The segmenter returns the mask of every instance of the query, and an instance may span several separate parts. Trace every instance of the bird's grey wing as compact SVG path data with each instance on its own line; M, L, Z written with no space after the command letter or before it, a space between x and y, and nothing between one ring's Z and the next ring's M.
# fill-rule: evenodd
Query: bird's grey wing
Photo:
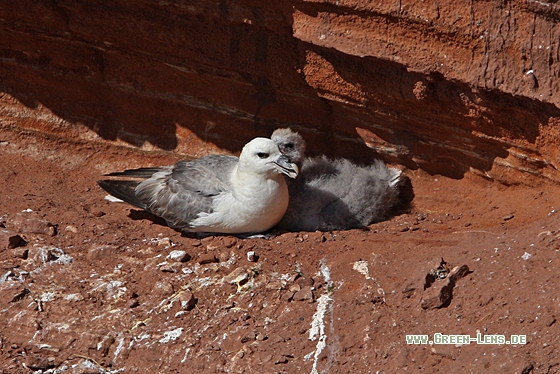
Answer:
M194 191L204 196L213 196L231 188L230 176L233 169L238 163L239 159L233 156L217 155L208 155L192 161L180 161L174 165L171 177L178 184L178 188L182 188L190 191Z
M169 225L174 228L188 230L190 222L201 213L212 213L212 203L214 198L220 194L231 190L229 178L233 169L239 160L235 156L211 155L191 161L179 161L174 165L156 173L150 178L139 184L136 190L136 195L146 206L147 210L165 219Z

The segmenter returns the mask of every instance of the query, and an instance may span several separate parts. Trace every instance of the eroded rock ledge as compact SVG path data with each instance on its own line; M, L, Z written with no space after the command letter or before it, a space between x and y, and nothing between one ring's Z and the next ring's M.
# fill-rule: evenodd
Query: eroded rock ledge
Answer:
M546 1L472 2L459 6L454 2L381 1L374 3L358 0L265 2L220 0L215 2L151 1L78 2L62 1L41 4L24 0L0 6L0 119L3 126L24 122L26 127L65 138L87 141L111 141L147 150L164 149L195 156L218 150L236 152L253 136L268 136L275 127L291 126L314 142L309 152L345 156L364 162L374 157L458 179L469 171L506 183L523 183L537 175L558 181L560 125L559 36L559 5Z

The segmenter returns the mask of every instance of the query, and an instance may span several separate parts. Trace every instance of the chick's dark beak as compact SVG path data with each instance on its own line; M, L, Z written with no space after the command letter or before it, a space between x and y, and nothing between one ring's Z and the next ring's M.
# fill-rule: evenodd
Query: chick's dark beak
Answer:
M299 173L299 169L297 165L291 162L289 158L284 155L281 155L281 156L277 158L274 162L274 163L278 168L279 172L288 176L291 178L295 179Z

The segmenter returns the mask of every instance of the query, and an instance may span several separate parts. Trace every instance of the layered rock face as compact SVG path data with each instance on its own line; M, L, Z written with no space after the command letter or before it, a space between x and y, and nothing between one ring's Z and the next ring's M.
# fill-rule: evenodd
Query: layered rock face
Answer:
M348 157L364 163L376 157L412 168L460 179L468 171L507 183L527 182L537 175L560 182L560 60L560 6L554 1L377 1L351 0L329 1L160 1L63 1L38 2L21 0L0 5L0 126L17 126L78 141L109 141L148 150L164 149L196 157L214 151L238 152L244 143L256 136L269 136L274 128L290 126L310 142L309 153Z

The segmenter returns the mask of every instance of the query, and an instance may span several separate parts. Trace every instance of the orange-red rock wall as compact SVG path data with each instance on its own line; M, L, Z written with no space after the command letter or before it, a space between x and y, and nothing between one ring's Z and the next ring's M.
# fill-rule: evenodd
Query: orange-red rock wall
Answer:
M559 180L560 154L560 52L560 5L546 1L350 1L164 1L17 1L2 1L0 8L0 126L20 126L80 141L111 141L148 150L164 148L195 157L213 151L238 152L243 144L254 136L269 136L275 127L289 126L301 132L310 144L310 152L349 157L365 162L374 157L458 179L469 171L508 183L522 182L533 175Z

